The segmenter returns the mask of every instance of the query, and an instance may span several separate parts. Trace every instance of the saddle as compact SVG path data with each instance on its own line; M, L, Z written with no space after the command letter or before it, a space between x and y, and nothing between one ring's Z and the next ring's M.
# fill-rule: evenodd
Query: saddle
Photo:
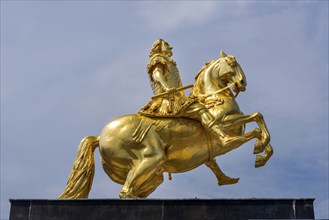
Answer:
M166 117L173 118L178 118L180 117L180 113L184 112L184 109L191 105L191 104L195 102L195 100L185 96L178 97L174 95L169 95L169 96L165 98L163 97L152 99L149 103L142 107L140 111L138 113L145 116L155 118L162 118Z
M195 123L196 123L196 121L185 118L173 117L158 117L160 116L153 117L138 113L140 114L136 114L139 115L141 119L139 124L135 130L132 135L133 141L137 144L141 143L153 125L154 127L155 125L155 130L156 132L160 132L164 130L164 129L168 129L172 128L179 123L179 124L183 125L184 124L188 126L189 124L191 125ZM201 123L200 126L202 126Z

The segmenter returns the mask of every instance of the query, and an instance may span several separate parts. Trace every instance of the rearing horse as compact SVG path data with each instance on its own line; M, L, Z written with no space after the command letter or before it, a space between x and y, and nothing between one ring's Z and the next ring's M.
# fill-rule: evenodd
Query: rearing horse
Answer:
M205 163L213 171L217 178L219 185L236 183L238 179L229 178L222 173L214 158L224 154L240 146L251 139L256 138L254 153L258 154L265 151L264 156L257 154L255 167L264 166L273 153L270 143L270 136L261 114L257 112L251 115L242 114L233 94L229 88L232 84L234 92L245 91L246 83L245 75L233 56L228 56L221 51L221 57L206 64L197 74L195 83L190 96L195 98L207 107L218 123L222 123L228 135L243 136L241 143L234 146L222 146L216 137L207 131L199 122L184 118L151 118L136 114L123 116L112 121L105 126L99 136L88 136L81 141L75 162L65 189L59 198L87 198L92 185L94 173L94 151L98 146L103 167L109 177L115 182L124 185L119 196L123 198L145 198L153 192L163 181L163 172L178 173L189 171ZM256 122L259 127L248 133L244 132L245 123ZM154 153L154 146L163 151Z

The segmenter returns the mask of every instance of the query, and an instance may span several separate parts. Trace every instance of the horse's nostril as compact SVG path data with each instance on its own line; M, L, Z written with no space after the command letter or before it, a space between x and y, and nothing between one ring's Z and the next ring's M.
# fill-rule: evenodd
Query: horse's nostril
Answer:
M243 83L244 85L244 80L243 79L240 81L242 85Z

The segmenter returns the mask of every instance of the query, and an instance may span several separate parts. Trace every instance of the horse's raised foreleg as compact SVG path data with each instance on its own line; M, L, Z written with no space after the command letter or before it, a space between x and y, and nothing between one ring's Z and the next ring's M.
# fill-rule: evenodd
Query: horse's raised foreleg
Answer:
M265 148L265 153L262 157L262 155L257 155L255 163L255 167L260 167L264 166L269 159L270 159L273 154L273 149L271 145L269 143Z
M225 175L219 167L215 159L214 158L209 161L205 163L207 167L208 167L212 170L216 177L218 182L218 185L223 185L234 184L238 182L239 180L239 178L232 178L230 177Z
M222 155L239 147L245 143L258 136L260 132L260 130L256 128L256 129L253 130L253 131L246 133L241 137L243 137L243 141L236 145L226 145L222 146L218 155Z
M257 112L250 115L237 114L227 115L223 120L221 123L228 129L230 130L244 125L251 122L256 122L260 130L260 132L254 137L258 139L255 144L254 150L254 154L257 154L263 152L266 146L269 144L270 140L270 135L264 120L262 114L258 112Z

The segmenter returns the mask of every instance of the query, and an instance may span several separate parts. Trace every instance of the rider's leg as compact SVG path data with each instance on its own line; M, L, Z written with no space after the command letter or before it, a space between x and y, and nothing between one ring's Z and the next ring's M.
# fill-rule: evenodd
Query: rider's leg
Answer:
M219 137L219 140L223 146L229 146L240 145L245 142L245 138L243 137L230 136L226 134L225 135L224 129L222 125L218 123L216 123L216 119L210 113L207 108L199 103L193 103L185 109L184 114L183 112L182 117L186 117L194 119L200 121L204 127L217 137Z

